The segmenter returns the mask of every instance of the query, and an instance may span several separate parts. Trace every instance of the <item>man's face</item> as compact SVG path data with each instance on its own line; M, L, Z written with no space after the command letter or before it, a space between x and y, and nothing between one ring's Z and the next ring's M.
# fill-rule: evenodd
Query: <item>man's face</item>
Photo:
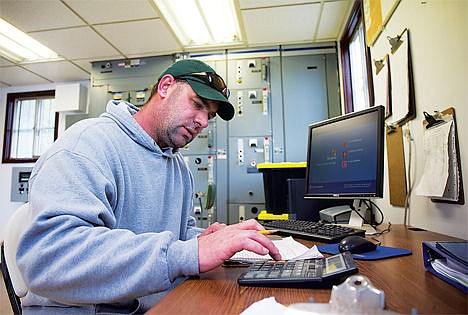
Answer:
M209 117L214 116L218 108L218 103L214 101L201 99L193 90L187 82L174 82L169 89L167 97L164 100L164 106L156 123L156 137L158 145L163 148L166 147L180 148L191 142L202 130L208 126Z

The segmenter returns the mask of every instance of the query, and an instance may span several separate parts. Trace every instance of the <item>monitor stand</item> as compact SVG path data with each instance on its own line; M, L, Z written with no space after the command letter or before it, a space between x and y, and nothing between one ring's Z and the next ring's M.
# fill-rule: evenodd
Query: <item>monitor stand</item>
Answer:
M366 204L362 202L358 199L359 200L354 200L353 205L355 211L352 211L348 225L348 226L352 227L359 228L366 230L366 235L372 234L377 232L376 231L375 229L372 225L368 224L363 224L364 220L365 219L362 219L366 217L368 208Z
M351 225L357 227L361 227L363 223L366 216L367 208L366 204L359 199L354 199L352 205L350 204L334 206L326 208L320 211L320 220L325 222Z
M366 217L368 208L366 204L357 199L353 201L353 205L354 211L352 210L350 205L343 205L331 207L324 209L320 211L320 217L321 221L338 224L355 228L358 228L366 230L366 234L371 234L377 232L371 225L367 224L363 224Z
M348 224L351 226L358 227L362 227L364 221L363 216L364 218L366 213L366 209L365 205L358 200L354 200L353 205L355 211L351 211L350 219L349 220ZM357 211L358 212L360 213L358 215Z

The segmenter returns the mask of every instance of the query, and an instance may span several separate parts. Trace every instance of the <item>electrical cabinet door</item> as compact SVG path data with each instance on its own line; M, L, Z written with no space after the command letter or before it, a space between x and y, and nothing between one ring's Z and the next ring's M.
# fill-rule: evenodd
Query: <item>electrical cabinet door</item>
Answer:
M308 134L308 125L328 118L327 85L325 59L324 55L306 55L302 56L286 56L283 60L283 78L284 112L285 160L289 162L297 162L306 161L307 156Z

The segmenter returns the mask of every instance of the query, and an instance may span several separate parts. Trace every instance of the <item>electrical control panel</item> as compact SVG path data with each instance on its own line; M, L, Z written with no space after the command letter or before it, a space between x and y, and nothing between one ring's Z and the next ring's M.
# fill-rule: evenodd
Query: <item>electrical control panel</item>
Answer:
M229 206L229 222L233 223L242 222L248 220L248 219L257 218L258 215L263 208L263 204L253 204L245 203L239 204L231 203Z
M15 202L27 202L29 193L29 179L32 171L32 167L12 167L12 173L11 194L10 201Z

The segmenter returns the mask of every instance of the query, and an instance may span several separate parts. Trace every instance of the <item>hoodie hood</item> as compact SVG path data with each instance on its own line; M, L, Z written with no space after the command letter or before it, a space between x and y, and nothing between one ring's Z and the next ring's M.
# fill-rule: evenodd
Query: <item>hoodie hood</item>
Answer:
M171 157L178 151L171 148L160 148L159 146L146 132L137 122L132 116L139 111L139 108L129 102L112 100L107 103L106 112L101 115L101 117L112 119L131 139L150 150L168 157Z

